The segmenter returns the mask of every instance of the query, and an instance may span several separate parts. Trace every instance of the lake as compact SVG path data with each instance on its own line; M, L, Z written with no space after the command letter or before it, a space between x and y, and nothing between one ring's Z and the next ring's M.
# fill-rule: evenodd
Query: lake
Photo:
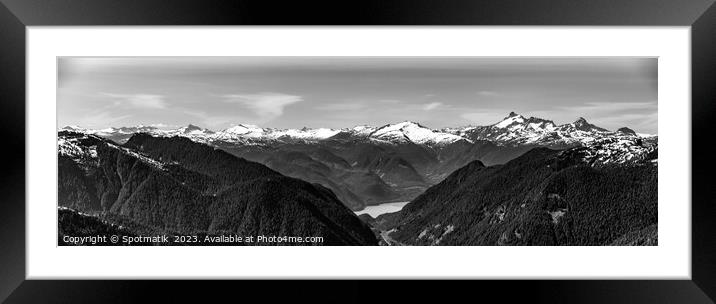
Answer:
M356 215L366 214L366 213L375 218L379 215L387 213L391 213L399 211L409 202L392 202L390 203L386 203L377 205L367 206L365 209L355 212Z

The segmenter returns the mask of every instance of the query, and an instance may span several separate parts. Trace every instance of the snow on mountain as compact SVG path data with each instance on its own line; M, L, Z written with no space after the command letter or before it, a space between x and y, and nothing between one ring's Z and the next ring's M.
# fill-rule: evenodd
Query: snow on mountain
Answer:
M576 121L571 124L567 124L570 126L574 127L574 129L585 132L609 132L608 130L601 128L587 122L583 117L579 117Z
M127 148L108 143L107 145L111 148L116 149L122 153L129 155L141 161L158 169L165 170L165 164L157 160L152 158L132 149Z
M525 120L525 118L521 115L514 113L516 112L511 112L511 113L501 121L493 125L494 127L499 128L503 128L518 127L524 124Z
M64 127L59 130L74 131L76 131L85 130L79 126L75 125L68 125Z
M285 139L292 140L290 139L309 141L323 140L333 136L340 132L340 130L325 128L312 129L305 127L301 129L281 129L263 128L253 125L240 124L216 133L212 136L209 136L210 139L231 142L239 141L244 142L248 139L252 141L273 141Z
M617 132L619 132L627 134L632 134L636 135L637 133L633 130L627 127L623 127L617 130Z
M352 135L361 136L369 136L369 135L377 130L377 128L371 126L365 125L360 125L349 129L348 132L352 134Z
M213 134L214 132L210 130L202 128L201 129L200 127L190 124L185 127L180 128L174 131L184 134L196 135L200 135Z
M233 138L238 137L251 137L255 138L258 137L262 137L265 133L264 129L254 125L240 124L231 127L219 132L220 136L219 137Z
M310 129L305 127L301 129L294 129L278 130L271 133L274 138L280 138L285 137L297 139L314 140L321 140L329 138L335 135L341 131L341 130L332 129L326 128Z
M486 126L473 126L456 129L445 129L444 131L474 140L482 140L491 141L501 145L513 146L528 145L551 146L557 147L585 145L605 137L611 136L615 133L591 124L581 117L574 122L561 125L557 125L552 121L534 117L527 117L511 112L502 120L494 124ZM639 136L633 133L627 135Z
M528 143L536 142L554 132L556 128L555 124L551 121L533 117L527 118L521 115L511 112L506 118L496 124L492 125L492 129L502 129L494 136L494 140L501 141L506 141L521 140Z
M400 123L387 125L377 129L369 134L370 139L379 140L395 143L401 143L410 142L418 144L424 144L428 145L435 144L447 144L466 139L457 135L435 131L420 125L420 124L408 121L405 121Z
M623 134L615 134L614 136L601 138L584 146L566 150L560 153L560 157L572 157L596 167L608 164L630 165L642 163L646 161L656 166L658 145L655 140L647 140L634 136L630 136Z
M76 128L75 131L83 130L83 133L88 133L102 135L123 134L128 135L126 134L145 133L151 133L160 129L152 126L148 126L138 125L139 126L127 127L118 127L120 128L111 127L97 130Z
M70 131L74 133L64 133L59 136L57 142L59 155L67 156L74 161L84 167L92 166L96 166L98 162L97 146L101 144L111 148L119 150L121 153L130 155L138 159L143 162L160 169L164 169L164 164L141 153L128 148L115 145L102 139L101 136L84 132L76 132L82 128L69 129L63 128L64 131Z
M209 137L213 136L215 132L208 129L202 128L195 125L190 124L188 125L177 129L163 130L156 128L152 130L146 131L143 133L148 133L155 136L169 137L176 136L186 137L198 142L206 143L210 143Z
M93 135L84 134L81 136L60 136L57 141L58 149L58 153L69 157L73 159L93 159L97 157L96 144L87 144L88 141L91 140ZM101 140L99 138L92 138L97 140Z
M652 137L649 135L636 133L632 130L625 127L614 132L595 126L582 117L571 123L556 125L553 121L534 117L526 117L511 111L502 121L486 126L471 126L434 130L423 126L415 122L408 121L376 127L364 125L341 129L320 128L283 129L267 128L246 124L239 124L217 132L191 125L171 130L165 130L150 126L142 126L100 129L100 130L83 129L77 126L68 126L61 129L97 135L121 143L129 139L133 133L144 132L156 136L180 136L204 143L223 142L236 144L255 145L276 142L318 142L329 139L344 140L367 140L381 143L398 144L412 143L422 145L439 146L451 144L462 140L467 142L490 141L498 145L509 146L531 145L558 148L585 146L605 138L616 137L626 137L635 139Z
M120 143L125 141L134 134L139 133L147 133L159 136L167 132L152 126L137 125L139 126L127 127L111 127L100 129L89 129L76 126L66 126L60 129L60 131L69 131L95 135L115 141Z
M107 133L114 132L118 132L113 128L107 128L99 130L89 129L74 125L69 125L60 129L59 131L66 131L77 132L87 134Z

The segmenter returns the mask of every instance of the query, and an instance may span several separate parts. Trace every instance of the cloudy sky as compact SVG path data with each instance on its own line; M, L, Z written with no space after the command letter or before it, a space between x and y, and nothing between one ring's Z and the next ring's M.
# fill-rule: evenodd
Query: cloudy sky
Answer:
M571 122L582 116L592 123L611 130L626 126L643 133L657 133L657 58L498 58L476 57L159 57L89 58L63 57L58 59L58 127L73 125L92 128L144 125L171 127L193 124L217 130L241 123L280 128L323 127L340 128L366 124L376 126L407 120L415 121L432 128L493 124L512 111L525 115L550 119L559 124Z

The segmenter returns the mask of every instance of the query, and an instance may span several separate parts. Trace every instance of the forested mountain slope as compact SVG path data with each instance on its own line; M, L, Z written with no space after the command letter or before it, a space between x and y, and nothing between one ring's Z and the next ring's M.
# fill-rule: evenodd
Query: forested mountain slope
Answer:
M479 161L474 161L455 172L408 204L399 212L379 216L373 225L379 228L398 244L411 245L573 245L656 244L657 206L657 174L656 153L642 154L625 163L595 162L588 148L578 148L561 151L544 148L536 148L505 164L486 167Z
M512 112L500 121L490 125L432 129L416 122L406 121L380 126L368 126L364 125L340 129L318 128L285 129L265 128L252 125L239 124L216 132L192 125L168 130L147 126L108 128L95 130L69 126L62 129L94 135L124 143L130 139L133 134L146 133L156 137L182 137L219 148L239 157L262 164L284 175L319 184L333 191L340 200L352 210L362 210L365 206L412 200L431 186L437 184L454 171L477 159L486 165L503 164L536 147L563 149L587 145L604 139L619 140L655 140L656 136L635 133L632 129L622 128L613 132L592 124L582 117L573 122L559 125L550 120L534 117L528 117Z
M234 233L248 235L287 236L322 236L326 245L370 245L376 242L368 227L343 205L331 191L319 185L284 176L260 164L244 160L214 147L201 144L182 137L156 137L146 134L135 134L122 146L93 135L62 131L59 135L59 205L89 212L114 214L128 217L140 224L180 232Z

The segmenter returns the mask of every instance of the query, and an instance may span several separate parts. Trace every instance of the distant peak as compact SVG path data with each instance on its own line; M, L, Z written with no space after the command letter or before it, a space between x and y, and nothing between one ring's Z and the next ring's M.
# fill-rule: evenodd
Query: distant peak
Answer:
M376 128L368 125L358 125L348 130L351 132L358 134L367 134L376 130Z
M406 120L401 122L392 124L388 124L382 127L381 128L381 129L386 128L391 128L389 129L396 128L402 128L409 127L413 126L421 128L427 128L416 122L408 120Z
M259 127L255 125L245 124L237 124L239 125L234 125L224 130L225 132L243 134L255 132L263 132L264 130Z
M493 125L494 126L500 128L505 128L511 125L516 124L520 124L524 122L525 118L521 115L514 112L510 112L507 117L506 117L501 121Z
M522 115L518 114L513 111L511 111L505 119L516 117L522 117Z
M595 131L605 132L609 130L599 127L588 122L587 121L584 117L579 117L573 124L578 130L585 131L590 131L588 132Z
M617 130L617 132L619 132L623 133L636 135L636 132L633 130L627 127L622 127Z
M237 124L229 127L228 129L258 129L259 127L255 125L247 124Z
M503 118L503 122L505 120L513 120L526 119L526 117L513 111L507 115L507 116Z

